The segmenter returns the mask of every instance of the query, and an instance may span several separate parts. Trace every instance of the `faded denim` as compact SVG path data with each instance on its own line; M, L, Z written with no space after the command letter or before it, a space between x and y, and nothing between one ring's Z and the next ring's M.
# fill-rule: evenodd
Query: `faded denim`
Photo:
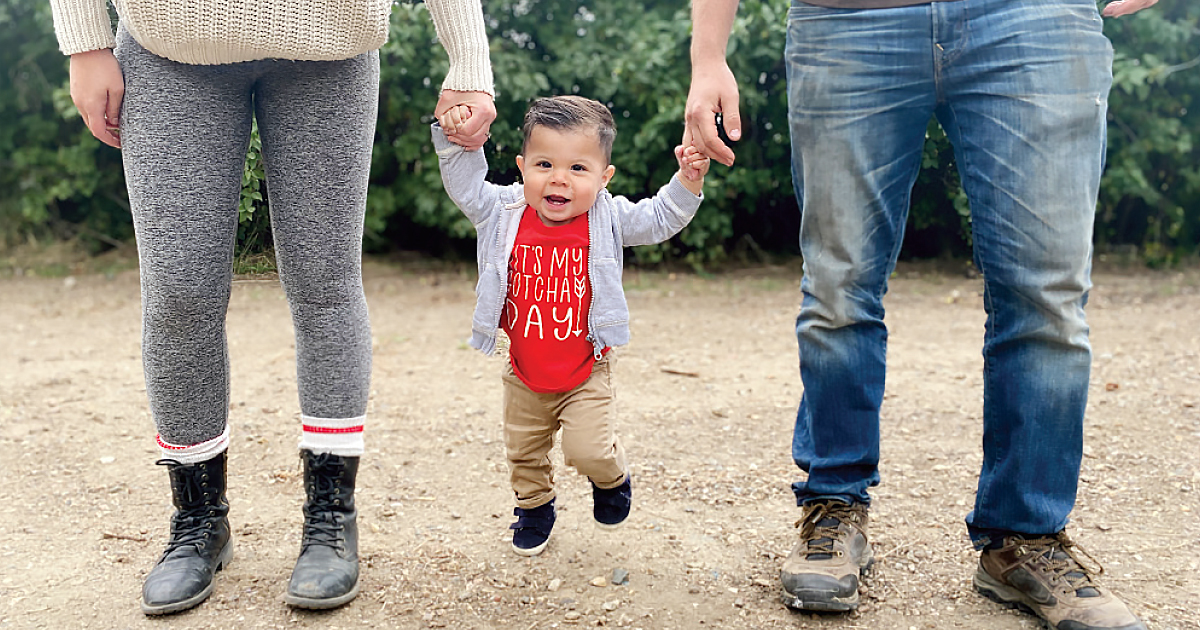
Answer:
M799 503L819 497L869 502L868 488L879 483L879 412L884 390L887 335L882 300L901 245L912 189L919 170L927 121L935 115L950 139L971 209L975 263L983 275L987 318L984 343L984 457L974 509L966 521L977 546L1001 531L1044 535L1064 528L1076 497L1091 355L1084 309L1090 284L1092 228L1103 161L1107 99L1111 83L1112 50L1093 0L959 0L891 9L857 10L831 9L794 2L790 10L786 52L794 185L802 210L800 244L804 258L803 301L796 327L804 392L793 437L793 459L808 476L792 485Z

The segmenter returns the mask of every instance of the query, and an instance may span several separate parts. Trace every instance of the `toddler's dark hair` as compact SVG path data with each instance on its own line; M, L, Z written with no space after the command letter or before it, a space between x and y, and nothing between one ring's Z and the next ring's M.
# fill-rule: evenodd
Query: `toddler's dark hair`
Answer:
M591 128L595 130L606 160L611 163L611 153L616 132L615 123L611 113L604 105L597 101L579 96L567 95L534 99L525 116L523 126L524 142L522 148L523 155L534 127L542 126L559 131Z

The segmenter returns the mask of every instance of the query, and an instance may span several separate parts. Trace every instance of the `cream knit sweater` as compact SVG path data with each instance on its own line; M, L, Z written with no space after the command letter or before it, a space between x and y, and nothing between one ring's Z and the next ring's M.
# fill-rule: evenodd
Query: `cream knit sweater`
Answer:
M299 60L341 60L378 48L387 41L392 0L112 0L121 21L137 42L153 53L181 63L211 65L272 58ZM425 0L437 32L450 58L450 70L441 88L466 91L483 91L494 94L486 33L479 0ZM50 0L60 49L67 55L115 46L106 0Z

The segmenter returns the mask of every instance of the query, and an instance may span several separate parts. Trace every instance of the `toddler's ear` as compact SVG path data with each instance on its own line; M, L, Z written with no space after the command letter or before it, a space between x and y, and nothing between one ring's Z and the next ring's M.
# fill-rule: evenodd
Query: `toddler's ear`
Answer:
M607 186L609 182L615 173L615 166L610 164L605 170L602 177L602 187Z
M524 159L522 155L518 154L515 159L517 166L523 177L524 171Z

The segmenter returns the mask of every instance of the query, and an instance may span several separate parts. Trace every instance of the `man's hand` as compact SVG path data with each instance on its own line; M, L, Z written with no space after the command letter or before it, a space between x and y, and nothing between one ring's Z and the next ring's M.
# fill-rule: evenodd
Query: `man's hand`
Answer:
M1102 13L1106 17L1115 17L1132 14L1156 4L1159 0L1117 0L1105 6Z
M685 110L685 129L682 145L694 146L703 154L730 167L735 158L734 152L719 138L716 117L719 113L728 138L733 141L741 140L741 127L738 86L726 60L727 45L738 6L738 0L692 0L693 31L690 52L692 67L692 78Z
M116 148L121 148L120 129L120 115L124 92L123 76L111 49L101 49L71 55L69 72L71 97L91 133L103 143Z
M710 160L694 146L679 145L675 148L674 153L679 165L679 180L693 194L698 195L702 193L704 177L709 170Z
M444 118L457 121L449 128L442 124L448 140L471 151L480 149L488 139L491 123L497 118L493 97L487 92L443 90L436 105L434 114L440 121Z
M739 94L736 81L727 64L723 62L712 62L706 66L694 66L692 80L685 110L685 129L683 145L696 147L704 154L730 167L735 159L735 153L719 138L715 115L720 114L727 136L735 142L741 138L741 123L739 109Z

